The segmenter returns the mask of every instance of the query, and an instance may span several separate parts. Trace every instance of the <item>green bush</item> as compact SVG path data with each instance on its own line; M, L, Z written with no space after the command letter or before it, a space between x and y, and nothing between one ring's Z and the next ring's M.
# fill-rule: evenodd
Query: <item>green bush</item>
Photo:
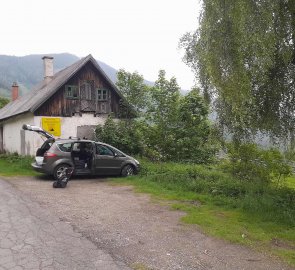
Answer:
M196 131L197 128L192 129L188 129L184 126L175 130L161 129L157 126L148 124L147 122L134 119L115 121L112 117L108 117L104 125L98 125L95 130L96 140L110 144L127 153L127 154L143 156L153 161L171 161L202 164L211 163L215 160L215 154L218 148L218 144L213 136L209 136L210 130L209 123L199 128L204 131Z
M32 160L32 158L27 156L22 156L15 152L16 153L10 153L0 154L0 159L6 160L9 163L16 163L20 162L25 163L30 163Z
M141 155L143 151L143 147L141 138L142 136L138 127L139 123L135 121L130 120L122 121L115 122L112 117L108 117L108 118L103 126L99 125L96 128L95 132L97 140L110 144L125 152L129 154Z
M226 170L230 172L233 176L241 180L246 181L252 181L265 183L269 183L273 180L277 180L278 182L282 179L291 174L291 167L289 166L287 161L279 151L275 149L266 150L260 149L257 145L252 143L246 144L228 144L227 147L229 160L225 161L223 165Z

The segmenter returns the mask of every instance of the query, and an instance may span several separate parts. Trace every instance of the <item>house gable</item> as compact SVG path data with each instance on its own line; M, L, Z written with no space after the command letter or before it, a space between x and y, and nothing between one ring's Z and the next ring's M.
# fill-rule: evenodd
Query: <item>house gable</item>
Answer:
M81 67L71 78L63 83L52 96L48 99L38 108L34 111L34 115L39 116L51 116L70 117L76 114L88 113L90 112L96 115L114 113L114 115L118 116L119 110L119 102L121 98L118 93L116 88L114 86L97 67L92 61L89 61Z

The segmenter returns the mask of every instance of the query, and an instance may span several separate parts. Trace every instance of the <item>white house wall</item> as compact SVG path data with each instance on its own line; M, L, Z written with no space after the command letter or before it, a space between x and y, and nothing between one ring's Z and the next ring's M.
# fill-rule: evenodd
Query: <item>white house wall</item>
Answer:
M9 119L3 123L3 147L6 152L14 153L15 152L25 155L34 155L34 150L36 146L36 134L33 133L29 134L22 129L23 124L34 124L34 117L32 113L23 114ZM23 135L20 134L23 133Z
M38 134L34 132L30 131L26 131L22 130L23 124L28 124L42 127L42 116L35 116L31 113L26 113L12 118L2 123L3 127L3 147L6 152L12 153L16 152L22 155L35 155L36 151L43 143L44 139ZM107 115L100 116L96 117L92 114L83 114L82 116L60 117L61 121L61 138L77 137L77 131L78 127L89 126L95 126L99 124L104 124L107 118Z
M60 118L61 120L61 138L76 137L77 137L77 130L78 126L96 126L99 124L103 125L107 119L107 115L105 115L94 117L93 113L88 113L90 114L82 114L82 116L62 117L52 117L55 118ZM40 126L42 125L42 116L35 116L34 121L35 121L35 125ZM50 117L45 117L48 118Z

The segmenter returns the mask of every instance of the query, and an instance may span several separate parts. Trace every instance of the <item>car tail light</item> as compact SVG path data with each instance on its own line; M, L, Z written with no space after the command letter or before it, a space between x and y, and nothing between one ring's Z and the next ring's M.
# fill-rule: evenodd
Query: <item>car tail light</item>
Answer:
M45 158L50 158L58 156L57 155L53 153L49 152L45 152L44 157Z

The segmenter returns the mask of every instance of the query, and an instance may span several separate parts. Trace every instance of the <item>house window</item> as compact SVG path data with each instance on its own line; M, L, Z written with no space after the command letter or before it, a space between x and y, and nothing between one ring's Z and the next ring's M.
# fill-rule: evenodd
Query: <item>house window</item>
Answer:
M99 100L107 100L108 98L108 90L104 89L97 89L98 99Z
M66 85L65 88L65 92L66 98L71 99L78 99L78 87L74 85Z

